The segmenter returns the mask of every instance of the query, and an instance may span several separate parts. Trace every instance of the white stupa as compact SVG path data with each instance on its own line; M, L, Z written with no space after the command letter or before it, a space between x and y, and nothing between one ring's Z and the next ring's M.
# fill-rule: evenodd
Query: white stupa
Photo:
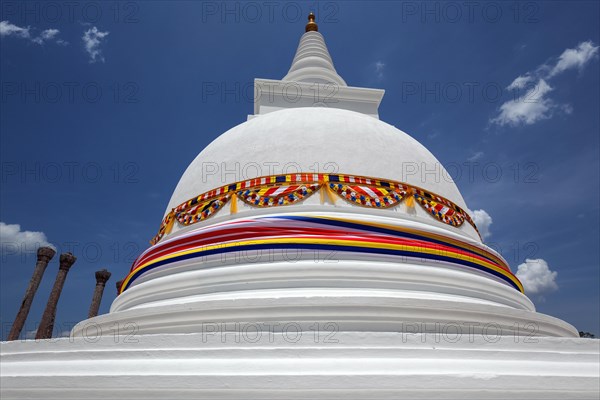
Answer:
M47 341L2 342L0 398L79 399L276 399L325 398L548 399L599 398L600 341L579 339L576 329L564 321L537 312L502 256L483 244L459 190L439 162L423 145L397 128L379 120L378 109L384 90L351 87L338 75L312 14L289 72L282 80L256 79L254 114L216 139L200 153L183 174L171 198L153 245L136 260L108 314L83 321L73 329L71 338Z

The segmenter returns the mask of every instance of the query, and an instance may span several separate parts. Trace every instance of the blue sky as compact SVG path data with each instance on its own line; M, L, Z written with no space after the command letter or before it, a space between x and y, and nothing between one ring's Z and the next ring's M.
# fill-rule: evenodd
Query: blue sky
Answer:
M519 269L530 280L531 296L539 311L564 319L580 329L600 334L599 91L599 3L595 1L472 2L468 8L463 2L316 2L268 3L163 1L123 2L80 2L4 1L0 10L1 118L0 122L2 254L0 273L2 338L6 338L35 264L35 242L48 241L62 251L71 251L79 258L69 274L58 309L57 330L65 330L86 317L98 269L108 268L112 273L100 312L107 312L115 294L114 283L123 276L157 230L167 202L181 174L198 152L224 131L244 121L253 108L252 100L243 89L257 78L281 79L288 71L309 11L314 11L338 72L350 86L385 88L386 92L380 110L381 119L407 132L426 146L452 173L469 207L476 211L488 243L503 254L515 272ZM32 331L40 319L58 268L58 255L48 268L33 305L25 331ZM218 88L218 94L206 93L208 84Z

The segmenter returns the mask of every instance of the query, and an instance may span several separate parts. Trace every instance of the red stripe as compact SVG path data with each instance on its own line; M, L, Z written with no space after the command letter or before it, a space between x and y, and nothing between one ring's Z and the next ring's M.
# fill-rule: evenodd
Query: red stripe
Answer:
M458 254L474 259L491 263L504 270L510 272L507 268L476 254L444 245L429 243L421 240L390 237L371 233L343 233L338 230L300 227L294 229L271 227L267 226L263 227L236 227L226 228L221 232L201 232L194 236L184 238L153 247L151 251L145 254L137 260L132 267L132 271L140 265L157 258L172 253L220 243L224 244L239 241L270 237L275 238L283 238L298 237L302 238L317 237L339 240L364 241L372 243L381 243L399 245L409 245L429 249L437 250L443 253Z
M271 188L270 188L266 191L265 192L263 195L264 196L269 196L273 193L278 189L280 188L278 187L273 187Z

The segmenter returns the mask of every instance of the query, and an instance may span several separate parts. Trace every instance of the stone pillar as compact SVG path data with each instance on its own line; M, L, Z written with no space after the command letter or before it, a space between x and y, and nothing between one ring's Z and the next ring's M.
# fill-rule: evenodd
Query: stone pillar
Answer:
M124 279L117 281L116 284L117 296L118 296L122 285L124 281Z
M111 274L108 270L104 269L102 270L96 271L95 275L96 279L96 284L93 296L88 315L88 318L96 317L98 313L106 282L107 282L111 275Z
M31 279L25 293L21 306L13 324L8 337L7 340L10 341L18 339L22 330L28 315L33 299L38 288L46 268L49 262L57 252L49 247L40 247L37 251L37 262Z
M76 257L69 253L64 253L60 255L60 264L58 273L41 321L36 334L36 339L47 339L51 338L55 320L57 304L61 294L67 274L70 268L76 262Z

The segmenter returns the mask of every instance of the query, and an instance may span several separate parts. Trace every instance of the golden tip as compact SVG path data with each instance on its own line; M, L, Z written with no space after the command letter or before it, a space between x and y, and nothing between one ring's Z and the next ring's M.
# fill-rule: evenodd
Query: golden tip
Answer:
M312 12L310 12L308 16L308 21L310 21L306 24L305 31L305 32L314 31L318 31L318 26L315 21L315 14Z

